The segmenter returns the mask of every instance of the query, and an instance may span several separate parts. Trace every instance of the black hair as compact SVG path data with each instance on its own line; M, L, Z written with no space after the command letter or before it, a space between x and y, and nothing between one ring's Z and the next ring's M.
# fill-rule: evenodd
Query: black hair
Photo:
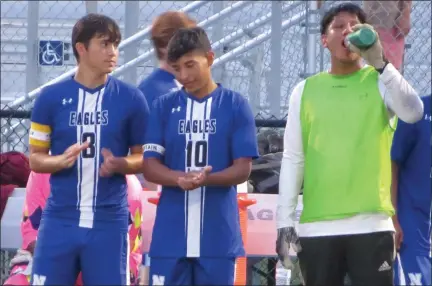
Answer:
M96 37L107 36L109 41L116 44L119 44L121 40L121 33L119 27L115 21L111 18L100 14L90 13L77 21L73 28L72 35L72 42L73 52L78 62L80 58L76 49L76 43L83 43L87 49L91 38Z
M194 27L192 28L184 28L180 29L175 33L171 39L168 44L167 58L168 62L174 62L181 58L184 55L190 52L195 51L201 51L205 54L211 50L211 44L209 39L204 29L200 27Z
M337 16L339 13L344 12L349 13L357 16L361 24L362 23L366 23L367 19L367 17L365 11L359 6L353 3L341 3L341 4L331 7L324 15L321 20L320 29L321 35L327 34L326 33L329 25L330 25L336 15Z

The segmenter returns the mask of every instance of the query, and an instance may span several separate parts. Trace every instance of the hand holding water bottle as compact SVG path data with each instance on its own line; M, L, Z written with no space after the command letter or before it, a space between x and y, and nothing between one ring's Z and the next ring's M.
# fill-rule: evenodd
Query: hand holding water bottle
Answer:
M360 55L367 63L377 69L381 69L385 67L386 62L384 57L382 45L381 45L378 34L372 26L368 24L357 24L352 28L353 32L348 35L345 40L345 44L351 51L356 53Z

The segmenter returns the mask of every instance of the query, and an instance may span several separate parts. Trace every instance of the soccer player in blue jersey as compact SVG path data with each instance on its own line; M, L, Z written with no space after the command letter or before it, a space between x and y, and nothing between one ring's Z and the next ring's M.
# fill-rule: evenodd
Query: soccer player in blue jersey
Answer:
M142 156L145 132L145 126L149 112L146 100L141 92L137 88L109 76L117 64L118 48L121 38L120 29L113 19L97 14L88 14L76 23L72 32L73 51L78 63L76 74L60 82L44 88L35 103L31 118L30 145L30 164L33 171L40 173L50 173L51 194L47 202L41 221L35 252L31 285L73 285L80 270L85 285L125 285L129 283L128 258L128 217L127 188L125 174L140 173L142 166Z
M159 65L152 73L141 82L138 88L143 92L148 102L150 107L154 99L171 91L179 89L181 87L179 82L175 79L174 72L171 67L167 62L167 48L169 40L171 39L175 32L182 28L196 27L196 22L183 12L175 11L167 11L158 16L152 23L151 34L151 41L157 57Z
M397 216L393 218L396 231L396 240L399 251L395 267L395 285L432 285L431 274L431 220L432 202L431 179L432 174L431 161L431 95L422 98L424 105L424 115L422 120L414 124L407 124L399 119L393 142L391 153L393 164L393 203L397 212Z
M168 62L172 66L177 80L183 85L182 89L157 98L152 105L144 149L144 175L150 180L163 186L157 210L150 251L151 262L150 271L151 285L233 285L234 278L235 258L245 255L240 230L236 186L246 181L251 171L252 159L258 157L254 117L246 99L241 95L214 82L210 70L214 57L208 37L202 28L197 27L186 29L180 29L168 43Z
M175 79L174 72L171 67L167 62L167 48L169 40L171 39L175 32L182 28L194 27L196 26L196 22L183 12L177 11L167 11L156 17L152 24L151 31L151 40L159 65L155 70L140 83L138 87L143 93L147 100L150 108L153 101L158 97L180 88L181 84ZM148 281L148 276L150 260L147 253L143 253L142 263L144 267L141 273L141 281L143 282ZM150 182L146 179L145 184L148 189L153 190L159 189L157 185Z

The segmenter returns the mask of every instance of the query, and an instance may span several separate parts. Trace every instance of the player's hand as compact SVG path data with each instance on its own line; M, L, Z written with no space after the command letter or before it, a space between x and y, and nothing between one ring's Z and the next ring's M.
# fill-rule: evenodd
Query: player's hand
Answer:
M380 41L378 33L376 31L371 25L367 24L358 24L354 26L353 25L352 29L354 32L360 29L364 28L368 28L375 32L377 39L377 40L371 47L366 50L361 50L356 47L353 45L350 46L349 49L354 52L360 55L367 63L368 64L376 68L376 69L380 69L384 67L385 64L383 50L382 45Z
M120 157L115 157L112 152L108 149L104 148L102 148L101 153L103 157L103 162L100 168L100 176L103 177L107 177L111 176L115 173L119 172L127 167L126 165L127 163L124 158Z
M89 144L89 142L88 142L81 143L77 143L72 145L65 150L65 151L61 156L61 160L62 168L65 169L71 168L75 163L81 151L82 151L88 148Z
M181 189L182 188L184 191L188 191L196 189L197 187L193 181L192 177L184 176L185 177L180 177L177 179L177 183ZM194 175L197 176L198 174Z
M189 172L183 177L179 177L177 182L180 187L184 190L186 191L193 190L201 186L205 185L205 183L210 172L211 172L212 168L211 166L207 166L202 169L202 170L198 172L194 171Z
M212 169L212 167L210 166L206 166L196 175L191 177L192 181L198 186L202 186L205 185L208 175L211 173Z
M399 252L402 243L403 241L403 232L398 220L396 216L396 215L392 217L393 222L395 230L395 244L396 250L398 250Z
M296 253L301 252L301 247L297 233L294 227L285 227L277 230L276 252L281 263L286 269L293 269L295 261L290 257L289 252L291 246Z

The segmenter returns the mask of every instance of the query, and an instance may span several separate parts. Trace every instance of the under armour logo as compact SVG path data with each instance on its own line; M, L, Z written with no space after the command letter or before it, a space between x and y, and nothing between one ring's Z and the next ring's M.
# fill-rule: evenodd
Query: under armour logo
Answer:
M181 107L179 106L176 108L172 108L172 113L179 112L181 111Z
M69 104L72 103L72 98L66 99L65 98L62 100L62 104L65 105L69 103Z

